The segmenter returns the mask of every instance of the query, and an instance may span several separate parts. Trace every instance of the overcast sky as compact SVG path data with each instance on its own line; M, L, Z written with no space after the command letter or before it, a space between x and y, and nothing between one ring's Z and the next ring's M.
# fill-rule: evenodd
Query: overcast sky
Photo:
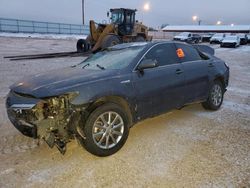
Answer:
M214 24L219 20L226 24L250 24L250 0L147 0L85 0L86 22L88 22L90 18L100 22L107 19L106 12L111 8L120 7L135 8L139 10L137 13L137 19L142 20L149 26L157 27L163 24L179 25L182 24L195 24L192 20L192 15L197 15L202 20L202 24ZM81 10L81 4L82 0L0 0L0 17L11 18L46 21L57 22L81 24L82 23ZM150 11L146 12L142 11L142 7L145 2L150 2Z

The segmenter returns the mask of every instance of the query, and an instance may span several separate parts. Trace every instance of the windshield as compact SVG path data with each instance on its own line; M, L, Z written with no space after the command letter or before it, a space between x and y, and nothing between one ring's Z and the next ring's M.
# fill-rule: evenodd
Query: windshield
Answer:
M180 33L179 36L188 36L190 34L187 32L182 32L184 33Z
M236 40L237 38L237 36L229 36L225 37L225 40Z
M122 12L112 12L112 18L111 16L112 23L114 23L118 24L123 23L124 18L124 14L123 16Z
M127 67L132 61L132 60L145 48L141 46L139 47L132 47L124 49L112 50L108 50L96 53L97 54L94 54L85 60L80 64L77 66L80 66L85 69L103 70L108 69L121 69Z

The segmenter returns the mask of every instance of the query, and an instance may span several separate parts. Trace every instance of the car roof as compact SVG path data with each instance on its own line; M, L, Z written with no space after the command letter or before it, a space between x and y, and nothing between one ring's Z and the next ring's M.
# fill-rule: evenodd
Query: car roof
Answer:
M191 46L201 52L203 52L207 53L211 55L214 55L214 49L208 46L204 45L195 45L195 46L190 44L176 41L155 41L151 42L141 42L125 43L116 45L108 48L108 50L120 50L128 48L138 47L142 47L143 51L143 53L148 50L152 47L158 44L179 44L184 45Z
M127 48L136 47L146 47L144 48L155 46L153 45L160 44L169 43L173 44L177 43L181 43L182 42L170 41L153 41L151 42L139 42L125 43L119 44L108 48L108 49L113 50L119 50Z
M145 47L150 43L146 42L134 42L132 43L124 43L113 46L108 48L108 49L113 50L118 50L132 47L136 47L145 46Z

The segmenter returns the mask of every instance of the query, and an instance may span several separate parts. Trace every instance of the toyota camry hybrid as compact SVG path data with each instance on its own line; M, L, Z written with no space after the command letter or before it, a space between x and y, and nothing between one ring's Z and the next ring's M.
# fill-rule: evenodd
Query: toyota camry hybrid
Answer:
M89 152L98 156L109 156L118 151L125 143L129 134L129 129L135 124L144 119L156 116L174 109L179 109L188 104L201 103L205 109L216 110L222 105L223 97L229 82L229 68L225 62L214 56L214 50L208 46L200 45L191 45L183 43L166 41L167 42L133 43L121 44L92 55L78 65L73 66L54 71L27 77L11 86L6 101L6 105L8 116L13 125L24 135L37 139L43 139L51 147L56 146L63 155L65 153L67 143L75 139Z

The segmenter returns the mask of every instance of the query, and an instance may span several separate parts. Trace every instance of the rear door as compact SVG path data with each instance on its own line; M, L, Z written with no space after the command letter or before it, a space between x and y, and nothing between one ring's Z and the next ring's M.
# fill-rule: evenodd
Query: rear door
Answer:
M210 60L203 60L196 49L193 46L185 44L177 43L176 44L177 49L182 49L184 53L184 57L180 58L181 59L181 63L185 74L185 88L186 86L185 93L185 103L189 103L201 100L203 100L206 98L209 86L209 75L208 68L210 65Z
M139 118L144 118L158 114L159 114L182 105L184 97L183 97L185 86L184 76L183 72L182 67L176 54L176 49L174 43L165 43L163 44L159 44L155 46L145 55L144 59L149 59L156 60L159 66L154 68L149 69L145 69L143 73L137 71L133 73L133 82L136 93L137 109Z

